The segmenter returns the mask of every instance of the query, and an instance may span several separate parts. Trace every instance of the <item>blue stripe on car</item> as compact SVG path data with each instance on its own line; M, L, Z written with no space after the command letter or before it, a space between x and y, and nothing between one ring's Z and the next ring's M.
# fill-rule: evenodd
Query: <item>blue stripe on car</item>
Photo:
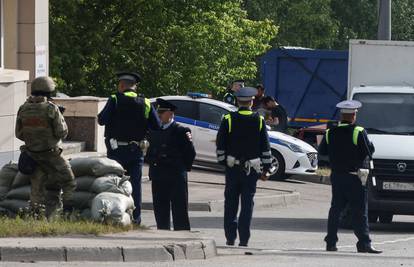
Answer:
M175 116L175 121L187 124L192 125L203 128L206 128L218 131L219 127L218 125L212 124L202 121L191 119L184 117L179 116ZM270 137L269 139L270 143L272 143L288 147L287 145L283 143L278 139Z

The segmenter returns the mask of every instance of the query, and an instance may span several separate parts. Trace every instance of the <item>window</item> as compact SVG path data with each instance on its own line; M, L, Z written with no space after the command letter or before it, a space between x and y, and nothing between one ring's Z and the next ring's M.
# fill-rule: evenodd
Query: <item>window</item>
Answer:
M229 111L220 107L204 103L200 103L199 107L200 121L204 121L209 123L211 124L220 125L222 119L225 114L229 113Z
M194 102L182 100L169 100L169 102L170 102L176 106L177 106L177 110L175 111L175 115L178 116L194 119L196 119L195 104Z

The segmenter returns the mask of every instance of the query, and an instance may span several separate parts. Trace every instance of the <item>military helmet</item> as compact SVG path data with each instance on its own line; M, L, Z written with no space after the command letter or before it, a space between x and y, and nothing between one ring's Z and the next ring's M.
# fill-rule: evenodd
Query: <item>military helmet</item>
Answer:
M55 90L55 86L56 86L54 82L50 77L42 76L43 77L38 77L33 80L31 84L31 91L34 92L44 92L49 93L47 92L52 92Z

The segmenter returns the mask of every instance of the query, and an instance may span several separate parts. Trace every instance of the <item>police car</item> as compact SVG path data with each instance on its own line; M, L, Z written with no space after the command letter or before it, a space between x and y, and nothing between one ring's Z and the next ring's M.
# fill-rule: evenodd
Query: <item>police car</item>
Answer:
M237 107L227 103L209 98L206 94L198 93L190 93L186 96L162 96L162 98L169 101L179 108L175 112L175 121L191 129L193 141L197 155L196 154L195 164L217 168L216 147L216 136L223 116L232 111L237 111ZM274 131L268 131L271 147L272 154L275 159L275 165L277 168L274 178L284 179L287 173L289 175L298 174L314 174L317 168L318 161L317 156L317 151L310 145L300 140L280 132ZM150 101L155 102L156 97Z

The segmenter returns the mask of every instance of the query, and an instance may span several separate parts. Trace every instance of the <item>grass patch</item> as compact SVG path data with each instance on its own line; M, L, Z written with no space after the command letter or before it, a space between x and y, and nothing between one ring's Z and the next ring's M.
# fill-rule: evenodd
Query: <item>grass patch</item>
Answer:
M127 226L105 224L81 220L75 221L68 219L56 219L52 221L48 221L45 219L36 219L29 217L25 218L19 217L14 218L0 217L0 237L29 237L36 236L58 236L74 234L89 235L98 235L123 232L133 230L144 229L144 227L135 225L134 224Z
M331 172L331 169L327 167L319 167L316 172L317 175L322 176L330 176Z

